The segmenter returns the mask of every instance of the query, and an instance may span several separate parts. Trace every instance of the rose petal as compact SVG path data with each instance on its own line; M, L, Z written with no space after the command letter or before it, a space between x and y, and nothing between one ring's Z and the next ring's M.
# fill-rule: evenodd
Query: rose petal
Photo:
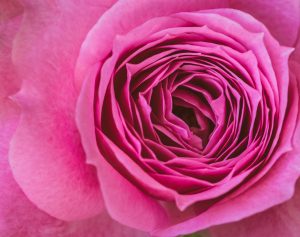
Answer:
M300 37L299 35L297 42L295 46L295 50L292 55L291 57L292 59L293 60L297 62L300 62ZM300 33L300 30L299 31Z
M1 15L0 36L0 65L0 83L1 87L0 96L0 188L3 192L0 195L0 236L29 237L35 236L36 237L80 237L84 236L89 237L117 237L121 236L128 237L146 237L148 234L123 226L114 221L104 212L99 216L82 221L70 222L65 222L54 218L41 211L32 203L28 199L24 194L14 179L8 161L8 157L9 143L17 127L20 113L18 106L6 97L18 91L19 85L19 81L14 72L11 62L11 51L13 39L22 19L21 15L22 11L14 1L0 1L0 11L6 13Z
M8 164L7 155L3 157L3 148L1 143L0 148L0 186L1 190L5 190L5 195L0 195L0 235L3 236L26 237L78 237L121 237L145 237L150 235L143 232L132 229L124 226L111 219L105 211L100 215L80 221L67 222L56 219L38 209L34 204L29 201L13 178L10 168ZM8 132L3 130L0 128L1 133L4 131L7 137Z
M111 49L111 48L107 46L112 46L114 38L119 34L121 35L126 33L135 27L143 23L152 18L162 16L166 16L172 13L186 11L194 11L204 9L223 7L227 7L227 0L215 0L211 1L197 0L182 0L170 3L163 0L153 0L149 1L145 0L136 1L132 0L126 0L124 1L120 1L116 4L105 14L101 18L95 26L89 33L82 47L80 55L77 64L76 73L76 77L78 88L82 85L83 81L90 70L90 67L101 61L107 56ZM107 32L104 34L99 34L99 32Z
M202 228L207 228L213 225L237 221L254 213L258 213L267 209L267 208L283 202L291 198L294 193L294 186L300 174L300 161L299 157L300 149L300 121L299 98L300 85L299 80L295 75L299 75L299 64L292 65L294 73L291 80L290 103L290 111L287 110L286 127L283 127L283 131L290 131L289 126L294 123L289 116L295 113L298 113L296 130L293 133L293 150L285 154L276 162L268 173L252 187L239 195L239 196L227 199L224 201L216 204L205 212L198 216L176 225L174 225L168 228L155 231L154 234L160 236L169 236L192 232ZM293 223L287 230L291 228L294 228L298 225ZM293 234L300 233L296 230L291 233ZM296 215L292 215L294 220ZM252 235L256 237L261 235ZM257 199L258 195L261 199ZM290 235L282 235L286 237Z
M123 177L107 163L103 160L101 163L99 174L102 181L101 186L106 206L111 216L116 220L126 225L140 230L147 231L152 231L160 226L165 226L167 221L167 217L162 207L154 200L150 197L141 192L140 190Z
M139 3L128 1L119 2L103 16L90 33L83 45L81 55L78 61L76 74L79 88L85 79L94 81L96 77L96 67L101 68L102 61L105 60L112 48L107 46L112 44L113 40L117 34L125 34L131 29L154 16L164 15L163 10L165 6L161 3L161 8L153 14L151 9L158 9L150 6L156 1L149 1L143 5ZM145 200L142 192L134 188L131 183L126 181L120 174L110 167L111 172L106 170L108 164L100 155L101 161L98 165L99 169L99 173L102 178L101 183L102 187L108 190L104 192L106 203L112 216L121 222L137 228L142 228L146 230L151 230L156 225L154 220L149 223L145 223L145 219L150 216L154 218L162 218L156 213L160 213L145 207L149 200ZM256 200L258 195L267 199L254 210L246 201L248 196L242 195L234 201L244 207L245 213L240 213L229 201L216 205L199 216L169 228L157 230L153 233L162 236L169 236L191 232L200 228L205 228L216 223L221 223L241 218L251 214L256 211L264 210L269 205L274 205L289 198L292 192L290 187L286 187L286 190L279 191L279 185L274 186L270 184L273 177L274 173L268 174L269 179L264 179L254 193L248 192L251 200ZM96 141L91 144L90 140L95 137L92 102L94 98L92 95L85 99L83 97L94 92L94 85L88 89L84 88L78 106L78 118L80 130L86 151L91 151L87 161L97 166L97 160L99 157ZM254 54L259 57L259 63L262 65L264 73L272 75L266 75L267 78L273 78L267 83L271 84L270 91L274 90L276 100L278 100L277 80L273 72L268 69L273 67L272 61L268 56L268 50L262 50L265 49L264 34L250 34L247 36L243 34L247 30L241 28L239 36L243 38L248 47L259 44L261 47L254 47ZM136 219L134 208L129 206L123 207L120 200L122 196L126 199L138 200L137 206L139 212L141 207L145 208L146 213L143 213L141 220ZM264 196L265 182L269 183L267 185L269 192L275 191L279 193L278 197L268 204L266 200L270 198L269 193ZM232 33L236 28L226 30L221 27L219 23L224 21L223 17L218 17L218 22L215 21L215 26L222 32L236 36ZM126 192L118 193L114 190L110 190L110 187L122 187L121 184L128 187L133 193L127 194ZM291 163L292 156L285 160L283 156L275 165L286 168L286 164L282 160ZM292 184L300 172L292 167L290 180ZM100 103L103 103L104 89L100 85ZM101 80L100 84L109 84L110 74L108 73L106 81ZM136 12L144 12L145 7L147 9L146 14L136 16ZM216 20L216 14L211 14L209 21ZM282 185L287 180L275 180ZM278 101L274 102L270 101L271 105L279 105ZM183 1L173 7L177 9ZM87 103L91 105L89 108L84 108ZM98 34L104 31L108 34ZM102 143L103 137L98 140ZM116 173L116 177L110 173ZM225 212L224 216L219 214ZM167 6L169 10L171 6ZM85 75L89 75L88 79ZM239 129L235 127L232 129ZM284 111L284 105L282 111Z
M233 236L238 237L242 237L246 236L249 237L266 236L270 235L273 237L281 237L285 236L294 237L298 237L300 232L300 202L300 183L299 181L296 187L296 191L292 199L278 206L272 208L264 212L255 215L237 222L232 223L211 228L210 231L212 237L229 237Z
M224 6L224 1L214 1L209 3L196 1L181 1L173 5L162 1L130 1L120 1L105 14L103 16L89 34L83 45L80 53L80 57L77 63L76 74L79 86L87 78L95 80L88 75L96 76L96 67L98 63L105 58L111 49L108 45L112 46L113 40L117 34L125 33L136 26L155 16L160 16L169 14L173 12L204 8L208 8L214 6ZM154 202L122 177L112 169L110 173L102 166L111 167L103 160L100 166L101 171L100 176L105 180L101 180L101 186L105 189L104 196L110 214L119 221L130 226L143 229L151 230L157 226L154 226L163 219L161 211ZM99 154L96 150L97 146L93 138L95 138L92 118L86 122L86 116L91 116L93 112L91 107L86 106L86 102L92 105L93 95L88 98L83 98L79 102L77 117L78 124L83 140L83 144L87 153L88 162L96 165ZM123 205L124 199L135 200L136 206ZM116 186L119 188L122 183L124 186L124 191L119 191L116 195L116 190L110 188ZM140 217L136 217L136 207L138 211L143 210L144 214ZM143 13L137 17L131 17L137 12ZM89 94L87 91L93 92L87 86L85 95ZM104 34L98 33L100 32L107 32ZM153 218L151 222L149 217ZM159 4L159 8L155 7ZM130 191L126 190L127 187Z
M0 66L1 64L0 71L0 99L10 95L14 93L18 90L19 86L19 81L16 77L13 69L11 56L13 40L19 28L22 18L22 12L23 10L19 3L15 1L0 1L0 10L1 14L0 23Z
M19 76L23 81L22 88L16 97L22 108L22 117L18 128L12 140L10 152L10 161L15 179L32 202L45 211L55 217L67 220L85 218L98 214L102 208L102 197L94 168L85 164L85 157L75 123L74 107L77 96L73 83L74 66L81 43L87 32L99 17L113 2L111 1L97 7L84 4L78 4L71 1L38 1L24 1L25 14L23 23L15 41L13 52L13 59Z
M295 43L298 35L300 24L300 2L297 0L284 1L280 0L271 1L257 0L242 0L244 1L236 0L230 0L230 7L238 9L249 13L259 20L263 22L274 36L274 37L278 39L281 44L288 46L293 46Z
M29 201L15 181L8 163L8 154L9 142L17 126L19 118L19 108L11 101L7 99L5 100L0 100L0 189L4 191L0 195L0 236L29 237L72 237L80 237L84 236L89 237L146 237L148 234L123 226L114 221L104 212L100 215L86 220L73 222L65 222L52 217L38 209L34 204Z

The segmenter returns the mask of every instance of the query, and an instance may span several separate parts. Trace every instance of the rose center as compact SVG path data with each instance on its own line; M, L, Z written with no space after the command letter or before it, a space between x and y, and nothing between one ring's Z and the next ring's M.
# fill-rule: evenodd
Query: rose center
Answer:
M179 106L173 103L173 111L172 109L173 114L174 114L185 122L189 127L195 131L198 130L200 130L200 127L198 123L193 109L188 108L181 106Z

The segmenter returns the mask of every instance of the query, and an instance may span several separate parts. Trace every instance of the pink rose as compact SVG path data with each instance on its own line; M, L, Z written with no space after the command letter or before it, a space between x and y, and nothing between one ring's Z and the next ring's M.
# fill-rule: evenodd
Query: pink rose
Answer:
M300 112L299 108L300 48L299 34L300 22L300 2L296 0L270 2L259 0L246 1L163 0L77 1L25 1L1 1L1 33L0 56L1 69L0 112L0 167L0 186L2 190L0 201L0 236L33 237L64 236L117 237L154 236L169 237L207 230L211 236L299 236L299 189L294 188L300 173Z

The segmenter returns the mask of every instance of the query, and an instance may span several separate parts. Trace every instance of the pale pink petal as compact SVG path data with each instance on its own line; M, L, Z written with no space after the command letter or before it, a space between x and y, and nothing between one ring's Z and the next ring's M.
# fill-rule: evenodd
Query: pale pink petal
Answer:
M295 50L292 55L292 60L293 60L299 63L300 61L300 28L299 31L299 36L297 42L295 46Z
M148 233L133 229L126 226L122 225L115 221L108 215L105 210L101 215L88 219L80 221L72 222L64 222L65 227L65 231L62 237L150 237ZM58 237L57 233L53 232L57 235L53 235L53 237ZM46 236L40 236L43 237L48 237Z
M110 218L105 210L100 215L80 221L66 222L52 217L40 210L27 198L14 179L8 161L9 142L18 124L19 118L19 109L10 99L0 100L0 187L1 191L0 198L0 236L19 237L84 237L143 237L150 236L143 232L132 229L119 224Z
M22 25L14 42L13 55L13 61L19 77L23 81L21 90L15 98L22 107L22 115L19 126L12 140L10 152L10 162L15 179L30 200L43 210L55 217L67 220L72 220L89 217L98 214L103 206L99 185L94 168L85 164L85 156L77 130L74 119L75 102L77 98L77 93L73 85L74 65L82 42L88 31L105 10L113 3L112 1L96 4L76 3L72 1L23 1L25 11Z
M156 228L154 233L160 236L169 236L186 233L211 226L216 223L218 224L239 219L265 209L280 202L284 201L291 197L293 189L289 186L282 190L281 186L285 185L285 181L293 184L299 175L299 170L294 166L289 167L295 160L294 156L283 157L278 161L274 167L274 171L291 174L290 176L279 179L273 178L276 172L270 172L264 180L259 182L258 188L256 185L253 192L249 191L244 194L242 194L233 202L241 204L243 212L236 209L231 200L227 200L214 206L207 211L196 217L165 229L157 225L155 220L164 220L161 216L159 206L154 205L151 199L147 199L144 194L136 189L119 174L113 176L113 170L99 154L97 145L94 140L95 136L92 102L94 98L92 95L94 88L94 81L96 77L97 69L100 70L102 64L112 49L112 43L117 34L125 34L133 28L154 16L161 16L177 11L177 7L185 1L181 1L173 9L169 6L165 7L172 10L164 12L164 5L160 4L161 8L152 15L150 5L159 1L149 1L143 5L136 4L129 1L124 1L118 3L104 15L89 34L83 45L79 60L77 66L77 76L79 87L84 80L88 81L93 84L84 88L79 101L77 118L85 149L88 153L88 162L98 167L101 178L101 184L104 189L105 201L108 207L108 210L113 217L122 223L145 230L152 230ZM274 46L264 41L263 34L256 34L252 41L248 41L249 37L243 34L245 30L239 32L239 37L244 37L244 41L248 43L247 47L254 42L260 42L261 47L253 49L258 57L260 64L264 65L269 62L264 71L269 72L268 67L272 67L273 62L266 60L268 51L263 51L265 42L272 50ZM145 212L141 219L136 219L134 207L128 206L123 207L121 200L131 199L136 201L137 210L144 208ZM281 78L287 79L287 72L286 67L284 67L274 59L274 65L276 65L276 75ZM284 86L280 87L280 97L284 94L287 82L283 80L278 82L273 75L272 80L272 86L277 89L277 83ZM117 153L109 149L110 146L106 144L101 147L101 153L108 157L112 157L112 153ZM220 31L232 35L237 28L230 30L222 27L216 22L216 28ZM133 191L129 194L125 192L118 192L113 189L111 191L109 187L114 187L116 186ZM116 125L116 132L124 133L124 127L120 126L123 120L119 119ZM108 72L107 78L101 77L100 85L107 85L111 76ZM103 103L104 91L104 87L100 86L99 96L100 103ZM261 196L259 201L254 210L247 200L257 202L257 196ZM287 119L292 127L295 122L292 118L296 112L292 110L291 117ZM287 62L287 54L283 53L280 57L279 61ZM146 217L151 217L155 219L153 222L145 223ZM294 110L299 105L297 96L294 100ZM282 99L281 103L282 111L284 111L286 100ZM274 192L278 193L277 197L269 201L270 197ZM99 136L99 143L104 143L104 138ZM111 66L112 60L108 60L106 65ZM145 12L148 14L140 15L135 15L141 12ZM106 167L112 169L111 172L107 172ZM216 16L211 16L210 21L216 18ZM103 31L107 32L107 34L98 34ZM188 7L181 10L192 10ZM112 166L120 165L111 162ZM147 206L156 206L153 208L147 208ZM258 33L265 31L259 29ZM274 48L278 48L277 42ZM289 148L288 144L283 148ZM104 65L102 72L106 69ZM204 25L209 24L204 21ZM111 48L106 46L111 44ZM283 129L292 130L285 127ZM267 34L266 38L271 37ZM89 107L85 106L88 102ZM111 117L107 118L110 122ZM198 10L196 6L194 10ZM292 96L296 96L292 92ZM288 133L285 137L289 137ZM96 160L100 157L100 161ZM120 138L118 141L122 142ZM278 154L276 160L280 154Z
M211 228L210 231L212 237L254 237L262 236L283 237L287 236L290 237L298 237L300 232L300 183L299 181L296 187L296 191L292 199L280 205L274 207L264 212L255 215L237 222L232 223Z
M10 95L14 93L18 90L19 86L19 81L16 77L13 69L11 56L12 50L13 40L19 28L22 18L22 11L23 11L22 7L18 2L13 0L12 1L8 1L2 0L4 1L0 1L0 10L1 14L0 21L0 78L0 99Z
M100 215L80 221L68 222L62 221L52 217L37 208L34 204L30 202L15 181L11 173L9 165L8 166L7 156L3 156L3 151L4 147L0 143L0 181L1 179L0 186L1 190L6 190L0 196L0 236L27 237L87 237L145 237L150 235L143 232L139 231L123 226L111 219L105 211ZM8 135L8 131L0 127L1 131Z
M230 0L230 7L238 9L242 11L247 12L251 14L256 18L264 23L276 39L277 38L282 45L292 46L295 44L298 35L300 24L300 2L297 0L275 0L271 1L259 0Z

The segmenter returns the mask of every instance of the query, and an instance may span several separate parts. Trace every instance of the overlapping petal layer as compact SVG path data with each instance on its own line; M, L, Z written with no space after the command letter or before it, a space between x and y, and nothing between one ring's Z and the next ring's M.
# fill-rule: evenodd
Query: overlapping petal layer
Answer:
M290 50L279 46L273 35L283 44L293 46L299 32L299 2L234 1L217 0L209 1L181 1L143 0L139 1L129 0L120 1L102 17L89 34L80 53L78 51L84 37L98 18L115 1L81 1L78 5L70 1L39 1L25 0L21 3L14 1L1 1L1 9L0 70L0 122L1 188L11 191L0 198L1 213L0 232L5 235L27 236L112 235L145 235L115 224L106 214L80 221L67 223L51 217L36 208L31 202L53 216L69 220L85 218L99 213L102 207L101 185L106 206L111 216L122 223L138 229L150 231L159 236L173 236L198 230L217 224L235 221L291 198L295 181L299 175L299 159L295 153L299 138L293 137L299 96L295 79L288 84L287 60ZM78 94L73 85L74 66L78 53L77 78L78 89L84 83L79 100L77 121L85 151L81 147L81 142L74 120L74 109ZM19 125L19 110L8 97L19 89L22 80L22 88L17 97L24 112ZM271 33L259 22L248 15L238 11L221 9L195 12L199 9L233 7L248 12L266 24ZM25 6L25 14L12 51L12 40L22 19L18 16L23 10ZM11 171L7 161L9 142L18 124L10 152ZM86 165L85 161L96 166L99 179L98 183L94 167ZM294 59L298 59L299 51L295 50ZM108 224L113 230L100 228ZM170 14L187 11L195 11L190 13ZM273 9L270 15L265 9Z
M267 204L265 197L259 197L259 191L249 198L263 203L250 210L251 202L240 204L246 207L237 215L230 215L233 206L227 202L234 197L242 203L249 187L255 183L259 187L258 181L267 174L274 165L280 166L282 155L291 150L291 143L294 132L298 110L298 92L293 81L289 88L288 59L291 49L280 46L263 25L248 15L238 11L219 9L175 14L151 19L123 35L115 35L110 54L101 58L101 64L94 64L83 86L78 106L78 123L88 156L88 162L98 167L98 171L104 193L104 198L111 215L122 223L144 230L154 230L157 235L168 236L190 232L243 217L287 199L292 193L286 191ZM121 199L135 200L134 208L145 210L136 217L134 209L126 207L120 211ZM89 42L95 40L96 26L85 43L84 52ZM204 216L215 216L223 208L222 217L203 221ZM85 139L93 137L97 140L97 148ZM93 100L93 110L83 107ZM291 175L294 182L300 171L296 171ZM79 76L84 67L79 59ZM267 196L273 188L271 185L265 189ZM122 192L111 189L116 183ZM147 218L155 222L146 223ZM94 123L94 133L90 123ZM292 159L285 158L289 163Z

